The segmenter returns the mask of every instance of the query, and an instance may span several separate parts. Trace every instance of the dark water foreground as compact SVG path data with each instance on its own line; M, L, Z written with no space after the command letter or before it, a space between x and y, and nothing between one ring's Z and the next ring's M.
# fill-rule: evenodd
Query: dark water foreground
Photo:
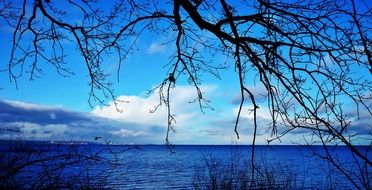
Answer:
M48 188L53 189L72 189L87 188L110 189L240 189L258 188L299 189L354 189L353 185L348 178L343 175L328 161L323 160L313 155L325 153L321 146L256 146L256 155L255 162L257 168L254 187L251 182L250 153L250 146L192 145L178 145L170 151L167 146L157 145L143 145L137 146L119 145L83 144L76 145L27 142L0 142L0 187L17 189L21 188L36 189ZM365 167L364 175L357 172L364 166L362 162L357 163L353 156L349 153L347 147L337 146L339 147L329 147L336 160L353 173L352 177L356 182L358 178L369 180L372 173L371 167ZM367 151L367 147L358 147L358 149Z

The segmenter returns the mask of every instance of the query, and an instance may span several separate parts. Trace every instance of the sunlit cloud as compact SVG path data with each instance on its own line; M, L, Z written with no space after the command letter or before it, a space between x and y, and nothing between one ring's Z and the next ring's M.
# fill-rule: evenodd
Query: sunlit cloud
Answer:
M121 129L117 131L112 131L111 134L116 135L122 137L135 137L148 135L145 132L141 131L136 131L124 129Z
M117 106L112 101L108 106L100 107L96 107L92 112L94 115L115 120L149 125L157 125L166 127L167 121L167 109L163 102L160 106L158 106L160 102L159 96L156 92L147 96L127 96L123 95L118 97ZM171 91L170 105L172 113L175 114L176 126L179 127L188 127L192 122L200 113L199 105L197 102L193 102L197 97L197 95L194 87L190 86L178 86ZM215 90L216 86L202 86L203 93L210 94ZM123 111L119 113L117 109L121 110Z

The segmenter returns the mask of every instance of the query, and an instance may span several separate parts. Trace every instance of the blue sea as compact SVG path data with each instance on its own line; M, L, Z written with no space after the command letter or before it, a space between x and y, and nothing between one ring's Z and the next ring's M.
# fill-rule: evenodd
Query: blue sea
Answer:
M240 145L177 145L173 147L162 145L113 145L91 144L58 144L25 142L21 143L10 143L0 142L0 149L0 187L5 188L38 189L46 188L75 189L83 188L112 189L245 189L253 188L280 189L355 189L354 185L350 179L362 187L362 183L370 184L372 169L359 160L355 159L346 146L327 147L335 162L340 164L348 172L349 178L340 172L331 162L320 157L326 153L322 146L256 146L254 163L256 169L254 175L255 183L252 187L251 152L251 147ZM362 152L366 152L368 147L357 147ZM372 156L369 152L368 157Z

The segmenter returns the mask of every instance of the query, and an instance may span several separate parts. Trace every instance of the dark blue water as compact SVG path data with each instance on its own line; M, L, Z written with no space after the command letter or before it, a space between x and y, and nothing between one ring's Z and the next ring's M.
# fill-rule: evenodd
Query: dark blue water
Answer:
M251 184L251 146L221 146L203 145L197 146L179 145L169 150L169 147L160 145L126 146L93 144L89 145L60 145L40 143L33 143L11 144L2 143L0 147L1 160L0 176L5 176L10 170L6 167L13 166L19 170L16 174L1 178L2 182L10 187L27 188L31 189L57 186L67 188L80 188L86 186L99 188L116 189L207 189L214 188L209 184L214 183L221 186L228 184L233 188L242 188L244 183ZM255 185L269 184L266 188L276 187L282 189L353 189L354 186L350 179L360 185L372 176L372 169L354 158L346 146L328 147L335 161L345 169L351 178L347 178L329 161L320 159L318 155L324 155L324 149L320 146L256 146L255 166L258 170L255 173ZM367 147L358 147L358 150L367 151Z

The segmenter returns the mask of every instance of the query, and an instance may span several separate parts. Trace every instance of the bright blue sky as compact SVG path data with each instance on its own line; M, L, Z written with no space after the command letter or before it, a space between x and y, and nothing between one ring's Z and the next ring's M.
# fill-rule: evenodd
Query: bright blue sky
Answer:
M169 58L175 48L161 45L165 37L147 33L138 39L136 45L140 51L134 51L122 65L120 75L120 83L116 81L117 65L117 60L107 60L103 66L106 71L112 74L111 80L114 84L115 95L124 100L130 100L130 104L122 104L123 114L118 113L113 107L103 108L101 112L97 113L88 105L89 91L88 80L86 67L80 56L73 45L67 44L68 66L75 74L68 77L59 76L54 68L47 65L42 66L44 74L30 82L28 73L23 73L22 77L18 79L18 90L14 81L10 81L8 72L2 72L0 76L1 85L0 100L5 100L4 106L10 109L3 109L2 121L7 120L15 126L24 130L26 138L46 140L44 139L91 140L95 136L104 136L119 143L163 143L166 130L166 113L163 108L153 115L148 113L159 102L156 93L147 98L146 92L163 81L168 75L164 65L169 62ZM206 99L211 100L215 111L206 110L207 115L202 114L197 104L191 104L187 102L194 100L196 96L194 88L177 81L177 91L182 91L172 100L176 105L175 111L179 116L176 129L178 137L172 137L172 142L190 144L229 144L236 138L233 132L234 115L233 110L237 105L231 104L238 94L237 81L237 76L233 74L234 70L230 68L221 73L223 77L219 80L206 73L202 79L203 83L202 90L207 93ZM0 57L5 57L1 64L5 65L9 59L12 33L3 27L0 34L2 40ZM60 129L82 127L86 134L81 137L81 131L77 134L59 134ZM91 124L91 120L99 120L98 125L102 128L95 132L86 126ZM212 123L225 122L229 122L228 126L222 125L213 130ZM65 112L75 116L69 121L63 117ZM57 121L45 122L29 118L36 118L49 121L50 118L56 118ZM147 130L155 125L158 129L153 134ZM178 125L187 125L191 129L178 129ZM219 64L226 60L216 57L215 62ZM19 116L12 117L6 114L7 110ZM55 134L46 132L55 126ZM221 121L214 119L217 115L222 116ZM109 120L99 119L98 115ZM226 126L226 133L221 128ZM28 132L30 127L35 132ZM39 116L32 116L35 112ZM14 117L20 120L15 122ZM81 123L81 120L90 122ZM150 135L152 140L147 140ZM82 114L84 119L79 118ZM200 131L205 131L203 135ZM220 136L224 136L222 141ZM139 137L134 139L129 137ZM50 135L42 135L46 133Z
M146 96L145 92L161 82L167 75L167 68L162 67L169 61L170 54L173 53L175 47L160 45L167 37L146 33L137 40L137 46L139 50L130 55L122 66L120 74L120 82L116 83L116 71L117 67L115 59L106 61L102 68L113 74L112 79L116 96L120 99L131 102L119 105L123 110L123 114L117 113L113 106L91 108L88 103L89 86L86 67L73 45L67 43L68 55L68 66L76 74L67 78L58 75L54 68L44 64L42 68L45 74L33 81L29 81L27 73L18 80L18 91L14 82L10 82L8 72L0 72L0 105L1 103L0 114L4 126L12 126L24 131L24 135L31 139L84 140L90 140L97 136L102 136L119 143L163 143L166 130L166 111L162 108L152 115L148 112L159 102L156 94ZM229 68L221 72L221 81L205 73L202 79L202 89L206 94L206 98L212 101L212 106L216 109L202 114L199 110L198 105L187 103L196 98L195 90L191 87L178 82L174 94L172 102L177 121L176 128L177 133L171 136L171 141L175 143L192 144L229 144L236 139L233 130L237 107L236 101L239 93L237 76L234 72L233 64L228 64ZM2 69L9 59L12 32L7 27L0 27L0 53ZM244 144L250 143L252 138L252 116L246 110L242 116L242 121L240 127L241 139L237 143ZM263 144L268 136L266 132L269 115L267 108L263 107L259 110L259 133L258 143ZM300 142L307 133L290 134L283 139L283 143ZM263 88L259 86L254 87L252 82L251 86L255 94L264 93ZM223 57L215 56L214 60L215 64L221 64L225 61ZM6 138L4 134L0 134L0 138Z

